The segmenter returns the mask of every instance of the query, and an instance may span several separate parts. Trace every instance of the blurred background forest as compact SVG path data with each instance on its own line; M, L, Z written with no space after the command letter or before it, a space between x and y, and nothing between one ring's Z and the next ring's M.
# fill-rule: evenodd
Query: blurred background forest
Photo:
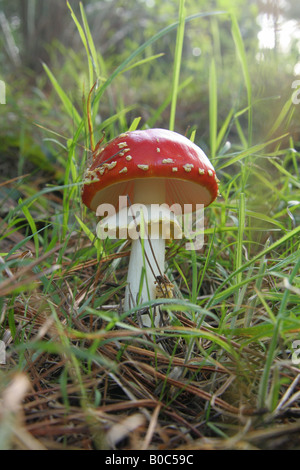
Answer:
M225 12L189 21L186 25L180 82L182 87L177 104L175 130L184 134L190 129L197 129L198 142L209 153L209 71L212 57L216 65L218 96L218 116L220 127L230 110L241 111L247 106L247 94L243 75L232 36L229 12L233 11L237 18L246 53L253 94L253 143L264 141L267 133L294 91L292 85L300 74L300 6L297 0L210 0L188 0L186 4L187 16L202 12ZM59 170L61 155L47 133L33 123L70 138L70 123L65 123L61 113L61 104L42 66L45 62L75 106L81 111L89 90L87 61L85 51L66 2L62 0L0 0L0 79L6 83L6 106L0 106L0 174L11 177L36 167L52 172ZM101 60L101 80L106 79L129 54L163 28L175 22L178 17L178 2L150 0L90 0L83 3L96 48ZM103 98L96 121L96 126L120 109L124 110L122 117L129 125L136 116L141 116L141 126L168 127L169 109L166 103L170 90L170 80L176 40L176 29L145 49L140 59L156 55L156 59L143 66L130 69L115 80ZM288 127L297 148L299 129L299 111L295 105L293 115L289 115ZM227 137L228 146L239 140L236 127L232 127ZM79 15L79 1L71 0L72 9ZM287 129L279 128L275 132L281 136ZM114 122L114 133L118 132L118 122Z

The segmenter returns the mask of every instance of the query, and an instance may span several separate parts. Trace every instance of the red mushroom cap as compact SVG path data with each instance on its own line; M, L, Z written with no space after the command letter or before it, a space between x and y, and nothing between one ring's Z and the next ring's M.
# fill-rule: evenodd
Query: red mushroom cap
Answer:
M206 206L215 200L218 194L218 180L214 169L204 152L187 138L175 132L163 129L149 129L144 130L125 132L109 142L97 152L91 165L86 173L82 193L82 199L84 204L95 212L101 203L111 203L118 211L119 196L128 196L133 202L134 184L136 180L152 179L165 184L166 203L170 206L176 203L181 205L188 204L202 204Z

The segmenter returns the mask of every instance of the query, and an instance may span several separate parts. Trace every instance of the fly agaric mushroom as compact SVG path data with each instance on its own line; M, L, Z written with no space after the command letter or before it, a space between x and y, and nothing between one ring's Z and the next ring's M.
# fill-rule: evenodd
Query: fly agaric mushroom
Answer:
M218 194L218 181L214 168L203 151L187 138L175 132L163 129L147 129L147 130L127 132L120 135L95 152L93 161L86 173L82 193L82 199L84 204L97 213L97 208L104 204L110 203L119 212L118 228L127 223L131 207L124 214L124 207L120 207L120 201L126 199L119 196L127 196L133 205L140 204L147 208L143 215L145 222L145 235L150 224L155 218L158 232L165 225L172 226L172 230L177 233L174 238L179 238L180 228L173 213L162 214L153 209L154 206L165 204L169 207L176 203L183 208L187 203L194 207L198 204L207 206L214 201ZM146 270L147 284L145 281L140 292L140 283L141 275L144 264L140 238L133 239L129 264L124 306L125 310L134 306L140 293L140 302L155 299L156 285L156 278L164 275L165 249L165 236L149 233L150 243L146 236L144 243L144 252L147 259L146 263ZM131 224L139 225L140 221L138 217L131 220ZM106 221L106 226L111 225L109 217Z

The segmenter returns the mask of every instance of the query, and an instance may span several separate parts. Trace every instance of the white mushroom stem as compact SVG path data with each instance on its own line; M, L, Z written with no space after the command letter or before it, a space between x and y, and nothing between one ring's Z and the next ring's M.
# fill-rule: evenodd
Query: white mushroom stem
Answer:
M165 201L165 189L164 180L160 183L151 179L147 180L139 180L135 182L134 206L143 204L144 208L142 216L135 217L129 226L129 232L132 227L136 228L141 226L140 237L132 240L132 245L128 271L127 285L125 293L124 309L127 310L135 306L156 298L157 287L156 278L164 275L165 255L165 248L166 240L174 237L181 238L182 234L181 228L173 212L170 211L168 207L162 205ZM159 322L159 317L151 318L145 315L142 319L144 326L158 326ZM133 207L130 207L128 213L132 212ZM144 271L144 278L141 277Z
M132 245L128 272L127 285L125 293L124 309L127 310L135 306L146 302L155 299L158 291L159 297L168 297L167 291L167 287L157 281L157 276L164 277L165 249L166 240L173 238L179 239L183 237L181 227L174 214L166 205L155 204L145 205L137 204L131 207L129 212L136 208L137 212L137 216L129 223L128 228L129 235L132 239ZM158 315L154 318L145 315L142 320L144 326L159 326L159 319ZM139 238L131 235L137 235L136 228L140 227Z
M132 244L128 270L127 284L125 292L124 310L127 310L139 304L155 299L156 295L156 277L164 273L165 253L165 239L161 238L154 239L152 238L148 239L145 234L145 237L141 243L141 239L132 240ZM142 319L143 325L148 327L152 325L151 318L146 314ZM157 318L153 318L153 325L158 325L159 319ZM144 271L144 275L142 285L141 284L142 274Z
M116 230L121 238L125 231L132 241L124 303L124 311L128 310L139 304L147 302L156 298L156 276L164 276L165 252L166 239L175 238L182 238L182 232L181 227L174 214L168 207L162 205L165 199L163 180L160 185L152 179L147 180L139 180L135 182L134 202L128 208L124 208L115 216L110 216L100 222L97 227L97 234L99 238L116 237ZM147 314L141 318L144 326L158 326L159 318L152 319Z
M156 205L133 204L129 208L125 207L116 214L111 214L100 221L97 226L97 236L103 240L107 237L114 238L127 238L131 239L131 249L127 279L127 284L125 292L124 311L128 310L139 304L155 299L156 295L156 277L164 275L165 251L165 241L175 234L176 238L181 238L181 228L174 215L170 210L157 204ZM142 323L146 326L153 326L149 316L145 316ZM98 215L104 215L99 209ZM158 319L153 323L157 326Z

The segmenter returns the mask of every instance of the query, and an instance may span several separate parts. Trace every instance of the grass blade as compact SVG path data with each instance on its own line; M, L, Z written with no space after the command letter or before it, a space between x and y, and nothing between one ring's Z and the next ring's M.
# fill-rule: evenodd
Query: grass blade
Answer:
M259 253L250 260L246 262L239 268L230 274L227 279L222 282L218 287L215 292L213 297L208 301L206 308L210 308L218 302L218 295L221 290L225 287L225 285L238 275L240 271L245 270L269 253L276 250L279 246L287 242L291 239L299 236L300 232L300 226L299 226L289 232Z
M67 5L71 13L71 16L76 26L81 39L83 44L86 51L87 58L88 62L89 78L89 89L91 89L94 83L93 70L93 64L91 58L88 44L86 36L84 31L75 14L71 6L67 0ZM82 6L80 5L82 15L83 10Z
M67 113L75 123L78 127L80 125L81 119L81 118L78 112L69 98L61 87L52 73L48 67L44 62L43 66L51 82L62 102Z
M94 102L98 102L105 91L115 78L124 71L124 70L130 63L133 59L143 52L146 48L160 39L178 27L179 22L177 21L161 30L136 49L132 54L119 65L106 81L99 89L95 97ZM198 13L185 18L185 23L192 21L196 19L203 18L216 15L222 15L226 13L225 11L211 11L213 12Z
M80 2L80 10L85 32L87 43L88 48L91 54L91 64L95 71L96 77L99 78L100 76L100 68L96 49L91 32L89 26L84 9L82 2Z
M231 19L232 25L231 30L233 38L241 65L243 75L247 92L248 108L248 146L251 147L252 137L252 88L249 70L248 69L246 54L243 41L237 20L236 16L233 14L231 14Z
M214 59L212 59L210 68L209 77L209 112L210 134L210 144L211 160L214 165L214 160L216 155L217 147L217 123L218 117L217 119L218 108L217 104L218 100L217 93L217 80L216 67Z
M235 268L237 272L237 275L236 279L238 285L242 280L242 269L241 271L242 263L243 240L244 229L245 227L245 194L241 192L240 197L238 212L238 228L236 252L235 264Z
M34 220L27 206L24 205L22 209L23 212L27 220L31 230L34 242L35 248L35 253L38 258L39 250L39 244L38 233L36 225ZM21 201L20 201L18 202L23 202Z

